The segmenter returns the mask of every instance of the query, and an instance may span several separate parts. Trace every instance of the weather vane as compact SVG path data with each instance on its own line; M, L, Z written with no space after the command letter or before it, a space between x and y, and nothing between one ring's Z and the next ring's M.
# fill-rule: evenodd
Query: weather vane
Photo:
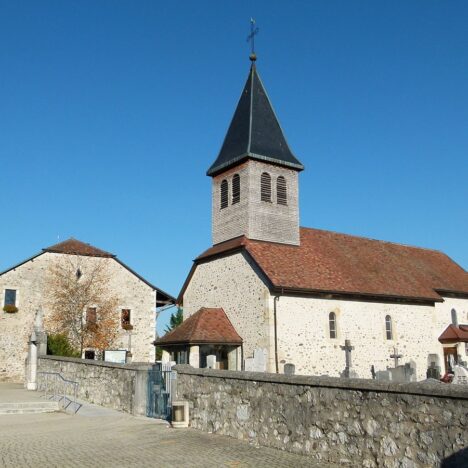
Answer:
M255 35L257 35L259 31L259 27L256 27L256 23L254 19L252 17L250 20L250 29L251 31L247 38L247 42L251 42L251 50L250 59L252 62L256 61L255 47L255 43L254 41Z

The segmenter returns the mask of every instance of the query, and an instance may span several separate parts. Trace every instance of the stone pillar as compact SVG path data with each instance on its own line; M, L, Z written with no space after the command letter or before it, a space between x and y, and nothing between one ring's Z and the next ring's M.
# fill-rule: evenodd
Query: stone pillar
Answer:
M36 333L33 331L30 338L29 345L28 365L27 388L29 390L37 390L37 374L38 356L38 352L36 340L37 340Z
M235 347L229 351L228 354L228 370L241 370L239 369L238 368L238 347Z
M162 352L161 362L166 363L170 362L170 353L166 350L163 349Z
M194 345L196 346L190 346L189 351L189 363L192 367L197 368L201 367L200 366L200 355L199 346Z

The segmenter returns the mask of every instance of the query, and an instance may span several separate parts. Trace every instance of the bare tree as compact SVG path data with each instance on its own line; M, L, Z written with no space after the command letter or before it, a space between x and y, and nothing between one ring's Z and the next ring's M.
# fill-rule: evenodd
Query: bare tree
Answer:
M49 266L45 283L46 301L49 312L46 322L46 327L50 332L66 334L72 346L80 350L81 355L86 347L102 351L111 347L117 338L119 331L119 317L117 312L118 298L109 287L110 276L107 259L73 256L59 257Z

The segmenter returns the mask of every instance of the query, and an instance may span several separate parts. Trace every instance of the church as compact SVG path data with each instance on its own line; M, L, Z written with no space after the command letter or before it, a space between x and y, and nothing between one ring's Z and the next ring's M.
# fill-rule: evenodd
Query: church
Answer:
M345 368L345 340L352 345L353 375L364 379L393 365L395 354L405 363L410 363L417 380L425 379L427 370L431 363L445 373L453 362L466 362L468 358L468 335L457 332L460 322L468 322L468 273L443 252L299 226L299 174L305 167L291 151L256 67L255 56L251 56L250 71L219 154L207 173L212 179L212 246L196 258L177 300L184 310L184 323L154 343L163 348L165 358L199 367L274 372L284 373L286 364L293 364L296 374L341 376ZM447 327L458 340L447 339Z

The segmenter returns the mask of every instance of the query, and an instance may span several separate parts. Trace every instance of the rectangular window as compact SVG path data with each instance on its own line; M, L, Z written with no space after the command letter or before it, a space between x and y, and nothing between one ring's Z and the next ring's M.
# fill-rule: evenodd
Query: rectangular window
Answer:
M131 322L131 310L129 309L122 309L121 312L121 324L122 328L126 328L126 327L130 326Z
M89 324L95 324L97 321L97 311L95 307L91 307L87 309L86 314L86 322Z
M9 305L16 306L16 301L17 291L12 289L7 289L5 290L4 305Z

